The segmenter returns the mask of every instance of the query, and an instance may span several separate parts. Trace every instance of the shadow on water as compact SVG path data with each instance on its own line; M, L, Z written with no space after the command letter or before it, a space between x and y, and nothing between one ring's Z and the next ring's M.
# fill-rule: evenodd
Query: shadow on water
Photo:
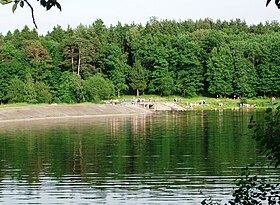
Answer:
M126 204L141 204L145 203L152 204L168 203L175 204L198 204L207 194L222 199L227 199L231 193L235 177L239 175L240 169L250 163L255 163L260 166L265 163L265 158L261 155L247 128L251 114L261 121L262 115L257 111L252 112L234 111L192 111L190 112L161 112L150 115L140 116L88 118L80 118L4 123L0 124L0 202L12 204L24 203L53 204L85 204L89 203ZM262 173L264 176L279 177L278 171L264 166Z

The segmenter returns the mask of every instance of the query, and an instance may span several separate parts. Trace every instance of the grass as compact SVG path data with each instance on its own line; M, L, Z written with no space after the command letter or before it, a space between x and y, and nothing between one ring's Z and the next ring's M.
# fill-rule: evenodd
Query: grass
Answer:
M25 107L33 107L46 106L50 106L53 104L43 103L36 104L28 103L13 103L9 104L2 104L0 105L0 109L3 108L8 108ZM61 103L57 105L64 106L81 105L81 106L83 105L87 106L85 105L94 105L94 103L86 102L85 103L73 104Z
M198 107L194 105L192 109L197 110L201 110L222 109L238 109L243 107L240 107L241 99L221 98L217 99L215 98L200 96L198 96L190 98L184 98L177 96L162 97L155 95L141 95L140 98L144 98L145 100L152 99L152 101L161 102L173 102L175 98L179 99L181 98L181 102L177 103L183 107L189 106L192 102L192 104L199 103ZM276 98L276 100L273 104L271 98L267 97L258 97L260 98L253 97L255 98L251 98L245 99L246 103L250 105L255 108L262 109L267 109L265 108L271 107L275 108L279 106L280 104L280 100ZM119 99L121 100L125 100L131 99L136 97L134 96L123 96ZM205 100L206 104L207 105L201 105L201 100ZM224 105L220 106L219 107L219 103L221 103Z
M237 99L236 100L228 98L221 98L219 99L208 97L199 96L190 98L183 98L179 96L175 96L163 97L155 95L141 95L140 98L144 98L147 102L150 98L152 101L159 102L173 102L175 98L180 99L181 99L181 101L177 103L185 108L185 107L190 105L192 102L192 104L199 103L199 105L197 106L193 106L192 109L197 110L201 110L224 109L236 109L240 108L240 106L241 100ZM280 100L276 98L276 102L272 103L271 98L265 97L261 97L257 98L254 98L246 99L247 104L254 105L255 105L254 108L264 109L270 107L275 108L279 106L280 104ZM50 104L36 104L20 103L17 103L13 104L4 104L0 106L0 108L19 107L42 106L50 106ZM129 101L133 98L135 98L136 97L132 95L126 95L119 98L117 99L125 101ZM91 105L94 103L82 103L78 105ZM71 106L76 104L68 104L62 103L64 104L58 104L60 105ZM205 100L206 104L207 105L201 105L201 100ZM223 103L223 106L219 106L218 103Z
M51 104L37 104L23 103L12 103L10 104L2 104L1 103L0 108L7 108L20 107L24 107L39 106L47 106Z

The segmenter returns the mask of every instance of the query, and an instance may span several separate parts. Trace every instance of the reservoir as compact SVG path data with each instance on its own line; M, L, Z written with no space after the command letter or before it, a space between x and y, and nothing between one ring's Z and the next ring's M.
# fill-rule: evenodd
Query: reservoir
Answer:
M252 131L247 128L252 115L258 121L263 121L263 111L221 111L156 112L151 114L109 117L77 118L11 122L0 123L0 204L165 204L199 204L205 198L211 197L225 201L230 199L236 179L240 174L240 169L250 164L256 164L252 171L257 174L260 169L260 175L279 182L279 170L268 166L266 158L252 136Z

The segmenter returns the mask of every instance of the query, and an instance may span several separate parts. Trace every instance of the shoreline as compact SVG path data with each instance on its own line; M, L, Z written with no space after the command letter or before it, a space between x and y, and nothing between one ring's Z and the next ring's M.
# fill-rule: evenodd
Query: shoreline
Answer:
M91 104L87 104L61 105L57 104L47 105L25 105L23 106L17 105L9 107L0 107L0 122L22 122L26 121L47 120L67 119L78 118L87 118L104 117L127 116L135 115L150 114L158 111L156 111L128 103L123 104L111 105ZM241 108L233 107L216 107L201 105L190 109L184 109L183 112L193 111L224 110L231 110L235 111L242 110L246 110L267 109L263 107L246 108L240 107ZM177 111L181 111L179 108Z
M26 121L47 120L67 119L76 118L83 118L106 117L124 116L137 115L148 114L152 113L152 111L140 107L126 104L128 105L49 105L18 107L14 107L0 108L0 122L22 122Z
M28 118L16 119L0 120L1 124L2 123L8 122L6 123L13 122L29 122L39 120L41 121L46 120L51 120L68 119L83 119L92 118L109 117L114 117L129 116L133 116L136 114L106 114L102 115L85 115L69 116L51 117L46 117ZM138 114L141 115L145 113L143 113Z

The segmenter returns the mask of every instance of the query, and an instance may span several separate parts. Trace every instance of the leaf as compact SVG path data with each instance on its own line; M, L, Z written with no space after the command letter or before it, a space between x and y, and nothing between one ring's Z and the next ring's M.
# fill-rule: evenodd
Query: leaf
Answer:
M268 6L271 1L272 0L267 0L266 7Z
M61 6L57 1L56 4L57 8L61 11L62 10Z
M24 1L21 1L20 4L20 5L23 9L24 5Z
M46 6L46 10L50 10L52 8L53 4L53 3L49 1L50 2L47 2Z
M6 4L8 4L14 1L12 0L0 0L0 4L5 5Z
M14 4L12 8L12 12L14 13L17 8L18 2Z
M41 0L40 2L43 7L46 7L47 3L45 0Z

